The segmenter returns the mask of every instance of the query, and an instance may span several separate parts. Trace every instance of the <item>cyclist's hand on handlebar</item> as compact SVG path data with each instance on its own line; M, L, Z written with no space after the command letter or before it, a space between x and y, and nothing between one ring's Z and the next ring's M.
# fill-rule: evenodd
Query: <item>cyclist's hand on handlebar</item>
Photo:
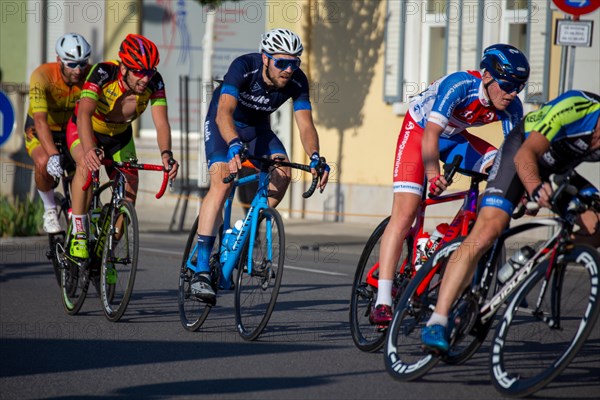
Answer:
M179 164L173 157L172 151L163 151L162 156L162 161L163 165L169 176L169 180L172 181L176 178L178 172Z
M443 175L438 174L435 178L430 180L429 183L429 194L435 196L440 196L443 191L447 189L451 182L448 182Z
M542 182L531 192L530 196L531 200L537 203L542 207L551 208L550 199L551 201L554 192L551 184L547 182Z
M84 156L84 160L85 164L90 171L94 171L98 170L101 166L101 161L104 157L104 152L100 149L95 147L85 152Z
M61 158L60 154L54 154L49 157L46 168L48 174L55 178L59 178L63 175L64 171L61 164Z
M327 185L330 168L326 162L325 158L320 156L318 152L314 152L311 156L311 160L310 164L311 172L314 176L318 175L320 177L320 181L317 187L320 190L321 194Z
M242 162L240 157L240 153L242 152L243 147L243 143L239 138L235 138L229 142L229 147L227 155L229 166L230 173L237 173L242 167Z

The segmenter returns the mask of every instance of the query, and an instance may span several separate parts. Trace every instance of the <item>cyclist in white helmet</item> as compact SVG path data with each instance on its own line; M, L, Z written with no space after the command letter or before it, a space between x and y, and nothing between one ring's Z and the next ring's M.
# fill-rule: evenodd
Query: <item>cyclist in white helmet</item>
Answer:
M223 179L233 172L237 172L242 168L239 154L244 144L248 144L249 152L255 156L282 157L288 161L286 149L271 128L269 116L291 97L293 103L294 115L298 126L303 147L310 159L314 175L320 167L325 171L318 188L322 190L326 186L329 168L320 154L318 134L313 122L307 77L300 68L303 49L300 38L294 33L286 29L273 29L263 34L260 41L259 52L242 55L233 61L224 77L224 81L215 89L204 126L205 151L210 173L210 188L202 203L199 214L198 237L198 260L192 284L192 292L201 300L212 301L216 295L209 276L209 258L221 221L221 210L232 185L223 183ZM270 189L270 206L276 206L283 197L290 182L290 168L279 168L273 176Z
M43 64L34 70L30 78L29 103L28 113L25 124L25 144L27 152L34 162L36 187L44 205L43 228L46 233L57 233L61 229L58 220L54 196L55 178L59 178L63 173L63 164L60 151L56 143L66 146L65 135L67 123L73 112L76 103L79 99L84 80L89 68L89 61L91 54L91 46L84 37L76 33L68 33L63 35L57 40L55 49L57 54L56 62ZM65 157L70 157L68 149L64 146L62 153Z

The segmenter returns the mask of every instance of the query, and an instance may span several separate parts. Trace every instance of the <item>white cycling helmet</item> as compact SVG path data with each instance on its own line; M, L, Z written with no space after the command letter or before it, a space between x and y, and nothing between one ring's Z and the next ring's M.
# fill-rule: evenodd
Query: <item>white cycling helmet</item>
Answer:
M261 40L259 50L271 54L285 54L300 57L303 51L303 46L299 37L294 33L286 29L275 28L261 35Z
M59 38L56 43L56 52L61 59L65 61L81 62L86 61L91 57L91 47L84 37L76 33L67 33Z

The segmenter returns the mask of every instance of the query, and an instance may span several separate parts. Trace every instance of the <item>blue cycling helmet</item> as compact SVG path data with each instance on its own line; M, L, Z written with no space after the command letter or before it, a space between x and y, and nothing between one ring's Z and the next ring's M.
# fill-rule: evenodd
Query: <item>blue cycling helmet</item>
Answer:
M485 48L480 64L480 69L488 71L501 88L508 93L516 91L519 93L524 88L529 76L530 68L528 61L524 54L514 46L506 44L496 44Z

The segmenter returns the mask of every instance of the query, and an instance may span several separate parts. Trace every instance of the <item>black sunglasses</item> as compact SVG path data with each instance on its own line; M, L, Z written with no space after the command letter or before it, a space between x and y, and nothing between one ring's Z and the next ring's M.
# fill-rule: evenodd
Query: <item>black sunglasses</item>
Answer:
M515 83L508 81L500 79L496 79L496 81L501 89L505 92L509 94L513 93L514 92L520 93L523 89L525 85L524 83Z
M291 67L292 71L296 71L300 67L301 61L299 58L289 59L279 58L275 58L270 55L271 54L265 53L264 53L267 57L275 61L274 62L275 67L281 70L285 70L289 67Z
M128 68L128 69L131 73L137 77L142 78L148 76L150 77L154 75L157 71L156 69L134 69Z

